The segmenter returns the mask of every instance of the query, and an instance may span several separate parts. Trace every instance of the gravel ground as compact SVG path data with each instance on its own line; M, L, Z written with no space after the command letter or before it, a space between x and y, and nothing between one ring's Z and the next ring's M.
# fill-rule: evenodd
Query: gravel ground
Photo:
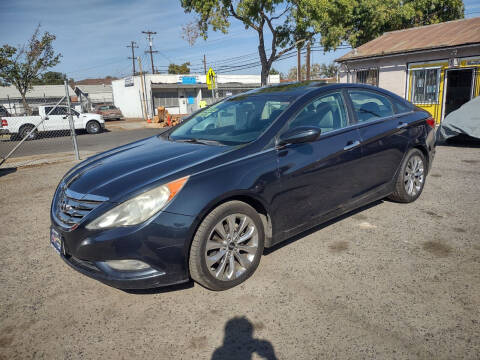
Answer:
M71 359L120 359L141 358L210 359L264 357L281 359L380 358L479 359L480 350L480 148L439 147L433 169L420 199L409 205L380 202L309 232L265 254L255 275L239 287L223 292L212 292L193 284L150 292L129 293L109 287L75 272L60 260L49 244L49 206L55 186L72 162L19 169L13 173L0 172L0 282L0 358Z

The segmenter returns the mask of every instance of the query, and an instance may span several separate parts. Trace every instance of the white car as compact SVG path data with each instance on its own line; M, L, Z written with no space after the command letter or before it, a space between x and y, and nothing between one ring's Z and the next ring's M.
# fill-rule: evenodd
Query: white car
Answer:
M40 123L36 130L29 136L28 140L34 139L42 132L55 131L70 130L70 126L68 116L68 107L64 106L58 106L49 114L54 106L39 106L39 116L28 116L8 117L0 119L0 134L6 134L17 135L23 139L36 125ZM80 113L72 108L71 110L74 126L76 130L85 130L90 134L96 134L102 132L105 126L105 123L102 115L91 113Z

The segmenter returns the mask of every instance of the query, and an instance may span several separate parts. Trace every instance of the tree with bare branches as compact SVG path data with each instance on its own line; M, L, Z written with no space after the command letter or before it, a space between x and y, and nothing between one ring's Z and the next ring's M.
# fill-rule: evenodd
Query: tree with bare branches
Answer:
M28 114L31 114L31 110L26 100L26 93L46 70L57 65L60 61L61 54L56 54L51 43L56 39L55 35L45 32L40 36L40 25L38 25L29 41L21 47L17 48L6 44L0 48L0 79L4 85L14 85L20 93L24 108Z

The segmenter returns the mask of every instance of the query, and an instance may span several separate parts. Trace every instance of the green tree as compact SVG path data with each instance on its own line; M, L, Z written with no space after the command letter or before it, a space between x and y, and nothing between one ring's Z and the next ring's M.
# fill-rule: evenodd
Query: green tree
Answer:
M186 62L181 65L178 65L173 63L169 64L168 70L168 74L190 74L190 62Z
M31 114L31 110L26 101L26 94L33 84L47 69L57 65L60 61L61 54L55 54L52 44L56 37L52 34L45 32L40 38L40 25L38 25L29 41L18 49L9 45L3 45L0 49L0 78L2 82L8 85L13 84L21 94L23 105L28 114Z
M329 63L331 64L321 64L320 67L320 72L323 77L328 78L336 77L338 72L338 66L333 63Z
M298 5L311 27L313 32L321 35L320 42L325 51L335 49L344 42L353 47L357 47L381 35L385 32L459 19L464 17L464 6L462 0L315 0L298 0Z
M269 72L273 62L286 52L291 50L311 37L313 35L307 30L311 28L307 21L308 19L297 5L298 0L191 0L179 0L186 13L194 12L198 17L196 23L197 29L193 28L191 23L184 27L184 37L191 45L195 43L196 38L201 36L206 39L210 28L215 31L220 31L224 34L228 33L231 18L242 22L246 29L252 29L258 33L258 51L261 64L261 85L266 85ZM270 53L268 56L265 44L265 30L271 33Z
M310 71L310 75L312 80L328 77L336 76L336 71L334 76L330 71L331 71L330 66L336 66L332 64L328 65L315 63L311 65ZM285 78L291 80L296 80L297 76L297 67L295 66L290 68ZM301 76L304 80L306 77L306 66L304 63L301 67Z
M269 72L269 75L279 75L280 73L279 71L272 67Z
M64 79L66 78L66 75L60 72L56 72L50 71L44 73L39 76L39 78L33 80L32 84L35 85L60 85L64 83Z

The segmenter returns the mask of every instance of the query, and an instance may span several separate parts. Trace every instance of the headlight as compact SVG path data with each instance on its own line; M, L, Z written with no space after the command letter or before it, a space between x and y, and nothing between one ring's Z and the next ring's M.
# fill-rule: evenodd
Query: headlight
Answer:
M185 177L150 190L122 203L94 220L85 227L88 229L99 229L122 226L136 225L145 221L163 208L170 200L174 198L184 185L189 177Z

